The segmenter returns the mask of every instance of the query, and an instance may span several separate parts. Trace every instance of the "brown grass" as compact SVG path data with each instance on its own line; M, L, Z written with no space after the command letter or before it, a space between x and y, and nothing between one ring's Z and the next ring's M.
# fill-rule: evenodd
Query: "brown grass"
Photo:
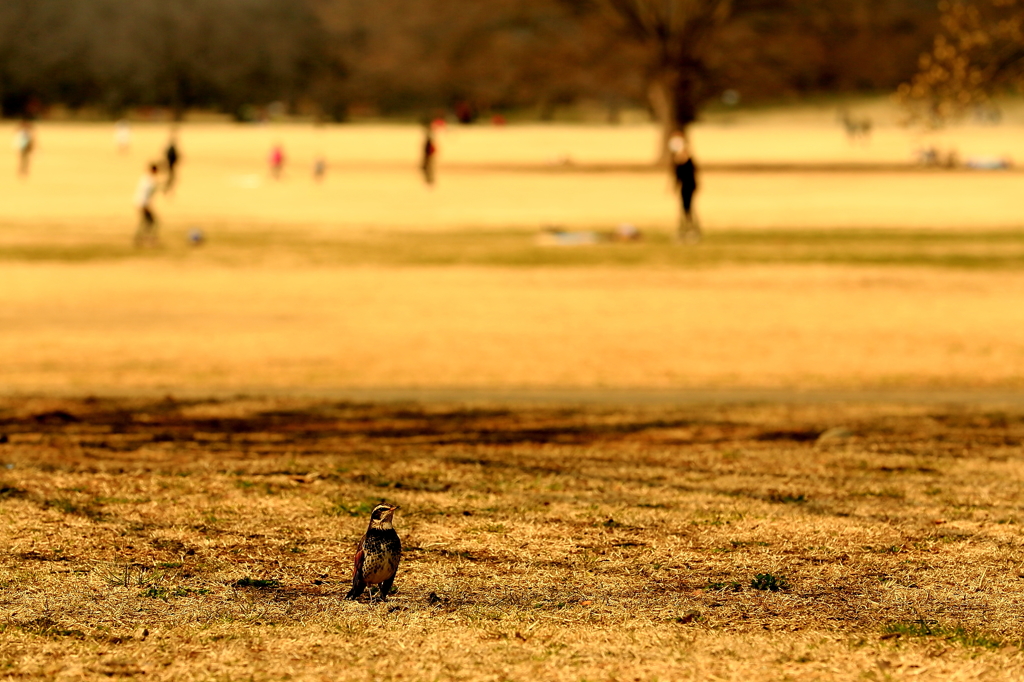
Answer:
M1019 497L1024 414L875 407L737 407L645 410L517 409L355 405L292 400L187 401L8 399L0 403L0 535L5 551L0 557L0 678L17 679L579 680L728 679L1020 679L1021 550ZM397 524L407 550L394 597L385 605L343 603L351 547L362 529L369 504L382 498L402 504ZM751 587L759 573L786 579L789 588L775 593Z

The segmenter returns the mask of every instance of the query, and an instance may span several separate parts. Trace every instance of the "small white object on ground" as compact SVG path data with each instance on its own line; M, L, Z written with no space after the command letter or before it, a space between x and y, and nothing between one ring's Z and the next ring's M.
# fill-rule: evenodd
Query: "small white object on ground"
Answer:
M538 238L538 244L545 246L577 246L597 244L600 240L600 236L595 231L584 231L572 232L559 229L548 228L541 232Z

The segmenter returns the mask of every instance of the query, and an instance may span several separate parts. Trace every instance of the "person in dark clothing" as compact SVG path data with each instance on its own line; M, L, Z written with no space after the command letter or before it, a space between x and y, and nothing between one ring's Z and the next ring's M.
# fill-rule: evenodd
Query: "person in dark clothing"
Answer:
M175 136L172 134L165 152L165 158L167 174L166 181L163 189L164 193L170 192L173 188L176 178L175 168L179 160L179 154L177 149Z
M437 150L433 137L432 126L428 123L425 128L425 139L423 147L423 151L421 169L424 175L424 179L427 184L431 186L434 184L434 169Z
M676 188L680 191L682 204L682 213L679 221L677 238L683 241L693 244L701 240L701 231L693 213L693 198L698 186L696 176L696 167L686 139L681 132L676 132L670 138L668 143L673 163Z

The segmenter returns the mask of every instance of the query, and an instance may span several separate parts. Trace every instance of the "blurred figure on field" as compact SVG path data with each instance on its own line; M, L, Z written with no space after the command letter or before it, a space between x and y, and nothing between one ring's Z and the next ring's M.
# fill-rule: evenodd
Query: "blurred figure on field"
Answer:
M23 177L27 177L29 170L29 164L30 156L35 145L35 138L30 119L24 119L20 124L15 134L13 142L13 146L18 155L18 174Z
M156 219L152 210L152 202L158 186L158 176L159 168L157 164L151 163L139 181L136 189L135 202L136 207L139 211L139 224L134 239L134 244L138 249L147 244L155 246L158 244Z
M681 196L682 210L678 226L677 238L687 243L695 243L700 241L702 235L699 225L694 217L693 206L693 198L697 189L696 168L687 139L681 131L676 131L669 137L668 146L674 168L675 185Z
M119 153L124 154L129 151L131 142L131 129L128 121L122 118L116 122L114 138Z
M319 183L323 180L326 170L326 161L323 156L318 156L314 162L313 175L315 181Z
M873 125L871 117L856 117L852 116L847 108L841 107L837 114L837 119L843 127L846 133L848 140L852 143L858 140L868 141L870 137Z
M169 193L174 187L176 180L176 167L180 160L180 155L177 146L176 133L172 130L168 143L164 153L164 157L167 173L167 177L163 189L164 193Z
M276 144L271 151L269 159L270 170L271 176L275 179L279 179L282 172L285 159L282 144Z
M432 126L428 122L425 127L425 136L422 151L421 169L423 173L425 182L430 186L434 185L435 175L435 159L437 152L437 148L434 139Z

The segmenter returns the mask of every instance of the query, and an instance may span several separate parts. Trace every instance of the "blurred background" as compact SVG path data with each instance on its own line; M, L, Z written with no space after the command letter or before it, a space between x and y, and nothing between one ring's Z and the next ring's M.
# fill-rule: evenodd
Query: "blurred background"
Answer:
M442 390L696 391L715 390L1017 390L1024 370L1024 217L1021 210L1024 127L1024 4L1003 0L939 3L929 0L372 0L5 0L0 6L0 104L11 146L8 170L0 170L0 387L6 393Z
M490 0L469 4L453 0L379 1L353 0L137 0L8 0L0 10L0 84L5 117L27 114L118 116L135 107L166 107L176 118L195 108L222 113L240 121L297 114L337 122L363 117L414 117L435 111L456 112L462 121L499 112L530 120L553 120L565 105L587 103L614 124L628 108L663 107L674 99L696 110L719 98L728 104L765 102L802 94L880 92L894 89L915 74L919 55L929 48L939 27L937 3L927 0L862 1L804 0Z

